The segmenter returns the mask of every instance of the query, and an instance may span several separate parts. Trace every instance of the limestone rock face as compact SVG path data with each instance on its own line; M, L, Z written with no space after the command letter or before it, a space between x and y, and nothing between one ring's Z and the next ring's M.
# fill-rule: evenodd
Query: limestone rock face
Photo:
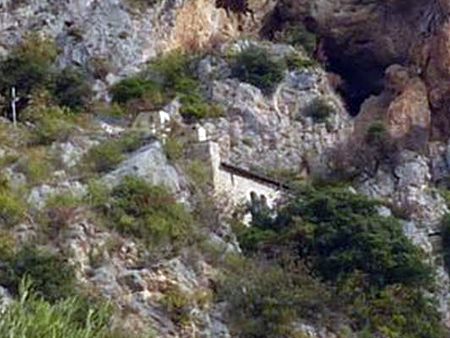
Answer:
M236 20L227 16L224 10L215 9L214 1L202 0L189 1L181 0L169 0L155 1L154 5L135 5L131 0L73 0L65 1L37 0L21 1L5 0L0 3L0 55L5 54L27 34L32 31L55 38L62 53L58 63L62 65L72 64L84 67L94 73L97 66L102 65L110 74L106 78L109 83L117 80L116 75L125 75L137 71L147 60L169 50L180 48L191 51L236 37L240 34ZM265 4L260 4L255 7L256 14L259 19L273 7L272 0ZM243 24L256 25L247 20Z
M360 135L364 135L370 125L375 121L382 121L387 128L391 138L399 140L403 147L415 149L423 149L427 145L431 128L431 113L426 85L418 76L410 73L409 69L398 65L392 65L386 70L385 81L386 90L378 96L372 97L366 101L362 107L360 114L355 119L356 126L355 130Z
M450 58L449 50L450 38L449 0L421 0L409 2L400 0L380 1L335 0L313 1L302 1L282 0L275 12L277 16L292 22L303 22L320 36L320 47L325 54L330 69L342 75L349 89L348 100L356 102L358 113L360 104L371 95L378 95L389 86L384 81L386 68L394 64L399 64L409 69L410 77L419 77L423 84L416 80L414 85L410 83L408 88L404 88L393 96L402 96L393 102L389 113L387 104L384 108L389 120L404 121L417 119L419 113L424 112L419 124L428 125L430 110L432 123L429 132L433 138L445 139L450 131L448 104L450 76L449 70ZM395 133L403 134L407 130L400 131L397 125ZM410 107L406 107L405 100L411 100ZM427 109L426 99L430 101ZM402 112L394 113L399 108ZM412 117L406 118L407 112Z
M255 86L231 78L217 77L211 74L227 74L223 61L212 61L210 57L202 61L202 67L211 69L210 77L216 78L208 82L212 99L225 107L225 114L224 118L202 122L210 139L217 140L221 146L222 158L241 167L258 171L262 169L267 172L273 170L292 170L299 173L306 166L310 166L312 170L320 170L319 163L328 149L332 148L351 133L352 123L340 99L330 86L326 74L318 68L308 68L287 73L273 95L265 95ZM333 110L325 121L316 121L306 112L317 99L324 100ZM267 48L271 54L280 56L293 51L285 45L261 45L260 48ZM253 43L242 41L231 47L235 49ZM209 78L204 73L202 77ZM214 64L220 65L214 68Z

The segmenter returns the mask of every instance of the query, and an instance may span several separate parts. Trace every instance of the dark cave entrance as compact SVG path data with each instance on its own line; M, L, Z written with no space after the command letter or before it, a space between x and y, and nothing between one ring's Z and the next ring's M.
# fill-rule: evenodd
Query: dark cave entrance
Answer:
M378 95L383 91L385 70L388 65L377 62L376 58L370 50L363 48L357 52L350 55L347 51L351 50L345 46L338 46L332 41L324 41L323 46L323 51L326 56L325 67L327 71L337 74L343 79L343 85L336 89L342 96L347 106L348 111L352 116L356 116L360 111L361 106L366 99L372 95Z

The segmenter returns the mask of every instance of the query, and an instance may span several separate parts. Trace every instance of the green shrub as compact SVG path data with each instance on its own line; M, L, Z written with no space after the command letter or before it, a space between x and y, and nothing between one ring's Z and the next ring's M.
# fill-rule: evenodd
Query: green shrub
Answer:
M49 301L54 302L73 295L76 289L76 282L74 269L69 265L61 254L55 254L29 246L24 246L15 255L5 262L6 263L0 270L0 283L14 293L18 293L21 280L26 277L30 279L33 283L33 290L40 296Z
M49 145L55 142L65 142L70 136L75 129L75 125L70 116L71 114L68 110L49 104L47 105L42 105L38 106L30 105L22 112L22 120L26 120L34 123L35 127L32 132L31 137L31 142L37 145Z
M422 290L433 290L435 284L430 267L424 263L424 253L410 241L403 232L402 225L397 218L380 216L376 210L380 203L352 192L344 187L316 187L304 186L292 191L289 203L278 209L278 216L270 222L253 219L253 228L238 227L238 237L244 252L255 259L278 269L280 274L289 274L293 266L305 264L309 267L294 276L310 275L329 292L336 293L337 299L327 306L338 307L339 312L345 314L354 329L369 336L406 337L410 338L431 337L437 338L446 336L440 323L440 317L435 304ZM253 328L259 328L264 324L270 327L266 331L283 323L281 319L267 317L265 310L248 315L250 319L245 316L244 323L258 322ZM314 316L295 313L286 318L297 317L313 320ZM296 311L290 303L286 308L282 307L275 312ZM237 304L230 312L241 310L246 304ZM260 337L258 334L242 334L241 337ZM255 289L259 287L258 276L252 283ZM445 244L447 227L445 220L443 230ZM304 301L315 300L310 293ZM270 299L283 299L278 294ZM241 277L241 285L246 282L245 277ZM245 276L251 276L247 267ZM284 336L281 332L272 336ZM281 280L289 280L285 275ZM251 310L258 308L252 304ZM318 315L323 310L317 308Z
M28 284L23 283L20 289L19 298L7 307L0 318L0 330L2 337L16 337L39 338L45 337L60 338L124 338L125 334L121 334L111 329L111 323L112 309L110 305L106 304L86 307L86 302L81 298L77 297L65 299L52 304L43 299L32 291ZM126 336L130 337L129 332Z
M234 58L231 65L232 76L238 78L240 81L249 83L261 89L264 93L268 94L272 93L283 79L286 66L283 61L275 61L264 49L255 47L250 47L237 54Z
M123 182L113 189L111 193L110 207L107 216L111 219L113 227L117 228L121 232L125 234L134 236L157 246L184 244L188 239L193 220L183 205L177 203L175 199L165 188L157 186L152 186L140 179L131 177L126 177Z
M106 185L100 181L96 180L92 180L88 182L88 192L85 199L88 205L94 208L100 208L107 204L109 199L110 191Z
M188 311L191 306L191 301L187 294L184 293L178 286L172 286L164 292L164 296L161 301L162 305L169 314L172 320L176 323L181 325L189 320L189 313Z
M89 151L84 157L83 162L86 166L89 171L102 173L109 171L113 169L125 159L121 146L116 142L106 142L93 147Z
M292 54L286 57L286 63L287 67L290 71L301 70L309 68L315 66L316 64L313 60L302 57L297 54Z
M285 43L291 45L295 47L302 47L308 54L308 55L312 56L316 48L316 43L317 39L315 34L308 31L303 25L299 24L293 25L288 25L276 39L277 41Z
M11 259L15 252L16 244L16 242L12 234L6 231L0 230L0 260L3 261Z
M319 97L315 99L306 107L305 115L311 117L315 123L321 123L326 122L329 117L334 113L334 109L332 105L325 99L321 97Z
M92 91L87 79L86 74L79 70L74 68L66 68L56 74L52 84L52 92L57 104L62 107L66 107L73 111L78 112L88 104L92 95Z
M146 79L141 76L134 77L123 80L117 84L112 87L111 92L114 102L121 104L125 104L132 100L141 99L150 92L156 92L160 93L162 90L161 86L155 82L151 80Z
M223 115L223 111L221 107L215 104L208 102L202 97L200 93L195 93L194 91L189 94L181 96L181 101L182 105L180 110L180 114L188 121L194 122L194 121L206 118L217 118Z
M170 161L176 161L182 158L182 157L184 153L184 146L182 142L175 138L171 137L166 140L166 141L164 145L164 149L167 157Z
M323 188L321 189L307 189L288 205L280 214L276 227L289 227L293 239L298 240L297 234L303 234L303 247L299 255L306 255L314 261L314 268L324 279L334 281L344 278L356 270L365 273L371 286L382 288L386 285L400 283L408 285L426 284L431 280L430 269L422 261L422 252L410 242L403 233L402 226L397 219L379 216L375 210L376 202L342 188ZM297 217L301 217L301 224L296 221Z
M51 80L53 72L52 65L55 60L57 55L57 51L54 43L47 39L42 38L37 35L30 35L0 63L0 92L8 98L11 87L15 86L20 96L25 96L30 94L33 89L47 86Z
M222 115L221 108L205 99L199 82L192 68L194 59L178 51L174 51L154 60L150 63L147 71L134 77L121 81L111 89L113 101L122 104L137 104L139 110L145 107L145 109L156 109L168 103L169 101L178 96L182 104L180 111L181 115L188 121L193 121L204 118L214 118Z
M144 10L149 7L153 6L160 2L162 0L127 0L128 3L133 7L139 10Z
M17 224L24 218L26 209L25 204L18 196L9 190L5 189L0 189L0 224L4 226L11 227Z
M386 128L384 124L380 121L377 121L372 123L367 130L365 139L368 144L371 145L381 145L386 141L388 137Z
M97 172L102 173L107 172L113 169L125 159L125 154L135 151L143 145L145 140L141 136L139 133L128 133L123 135L118 139L113 140L101 143L99 145L92 147L84 157L82 162L85 169L91 172Z
M52 117L48 117L41 120L36 124L36 128L34 132L35 143L41 145L49 145L56 141L63 142L67 140L74 129L74 125L66 119L54 116Z
M33 93L44 89L49 91L53 95L54 103L63 107L67 107L73 111L80 111L88 102L91 96L91 89L85 74L74 68L67 68L59 71L54 64L58 53L54 42L48 39L42 38L37 35L29 35L26 39L4 59L0 61L0 92L5 98L10 98L10 92L12 87L16 87L17 95L22 98L22 102L26 102Z
M122 152L126 153L130 153L135 151L142 147L145 143L145 138L143 138L143 135L138 132L128 132L124 134L116 141L120 148Z

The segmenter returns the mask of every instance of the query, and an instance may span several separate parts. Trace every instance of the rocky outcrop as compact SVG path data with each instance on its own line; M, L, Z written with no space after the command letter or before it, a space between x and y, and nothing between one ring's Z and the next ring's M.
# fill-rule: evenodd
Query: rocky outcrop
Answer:
M122 179L128 176L138 177L148 182L153 185L161 185L167 187L172 193L181 193L182 190L183 180L172 165L169 164L160 143L156 141L142 148L131 154L129 158L119 165L120 166L103 177L102 181L106 185L112 187L120 183Z
M316 170L317 174L322 168L320 164L325 164L325 151L345 139L352 129L352 124L340 98L335 94L328 81L326 74L321 69L313 67L287 72L284 79L272 96L264 95L257 87L226 77L229 72L225 60L206 58L200 63L202 78L215 80L208 82L211 98L224 106L226 112L224 118L206 121L202 123L207 131L208 137L218 141L222 149L222 158L241 167L264 172L288 170L298 172L305 170ZM316 99L321 99L332 107L332 113L323 121L315 121L307 112ZM280 57L296 51L285 45L260 45L260 47L268 49L271 54ZM227 48L240 50L256 42L242 41Z
M102 1L96 0L44 1L30 0L17 3L11 0L5 0L0 3L0 55L5 54L25 36L31 31L54 38L62 52L58 62L62 65L70 64L85 67L93 73L103 72L108 84L115 81L117 75L122 76L135 72L149 59L169 50L180 48L190 51L220 43L236 37L240 34L235 17L228 17L224 11L216 8L213 1L201 0L188 1L182 0L168 0L156 1L151 5L145 2L122 0L110 0ZM257 18L261 17L273 7L272 1L255 7ZM251 22L250 17L246 22L249 29L257 24ZM97 83L97 89L103 88L103 84Z
M355 131L358 135L363 137L368 129L374 122L379 121L385 125L391 138L398 141L400 148L419 149L425 149L428 143L431 129L431 114L426 85L417 75L411 74L410 69L397 65L392 65L386 70L385 81L385 89L379 96L373 96L365 101L358 116L355 119Z
M319 48L329 69L341 75L346 83L344 91L348 104L353 110L353 114L358 114L360 105L371 95L378 95L388 86L384 82L385 70L394 63L409 68L410 76L420 78L423 84L416 81L415 87L397 94L403 96L387 111L389 105L385 106L384 113L392 121L392 114L404 115L399 119L405 122L405 100L410 101L408 111L417 117L417 113L424 111L424 123L427 118L426 97L430 103L432 123L429 133L436 138L445 138L450 132L449 114L446 110L448 105L449 62L448 47L450 37L449 24L449 2L445 0L423 0L408 2L399 0L383 1L330 0L319 2L282 0L274 14L287 22L304 22L308 27L316 32L320 38ZM404 113L392 113L399 108Z

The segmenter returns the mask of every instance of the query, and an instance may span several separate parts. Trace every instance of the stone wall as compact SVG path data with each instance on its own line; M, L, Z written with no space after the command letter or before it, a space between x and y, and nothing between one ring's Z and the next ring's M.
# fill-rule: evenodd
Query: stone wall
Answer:
M282 191L282 187L277 185L276 183L247 171L234 167L225 165L221 160L219 144L213 141L206 141L191 145L193 146L190 155L191 159L199 160L207 166L208 170L208 175L205 179L211 182L214 195L225 199L228 207L235 207L244 204L249 203L251 199L251 192L255 193L259 197L264 196L269 207L273 207L276 201L281 195Z

